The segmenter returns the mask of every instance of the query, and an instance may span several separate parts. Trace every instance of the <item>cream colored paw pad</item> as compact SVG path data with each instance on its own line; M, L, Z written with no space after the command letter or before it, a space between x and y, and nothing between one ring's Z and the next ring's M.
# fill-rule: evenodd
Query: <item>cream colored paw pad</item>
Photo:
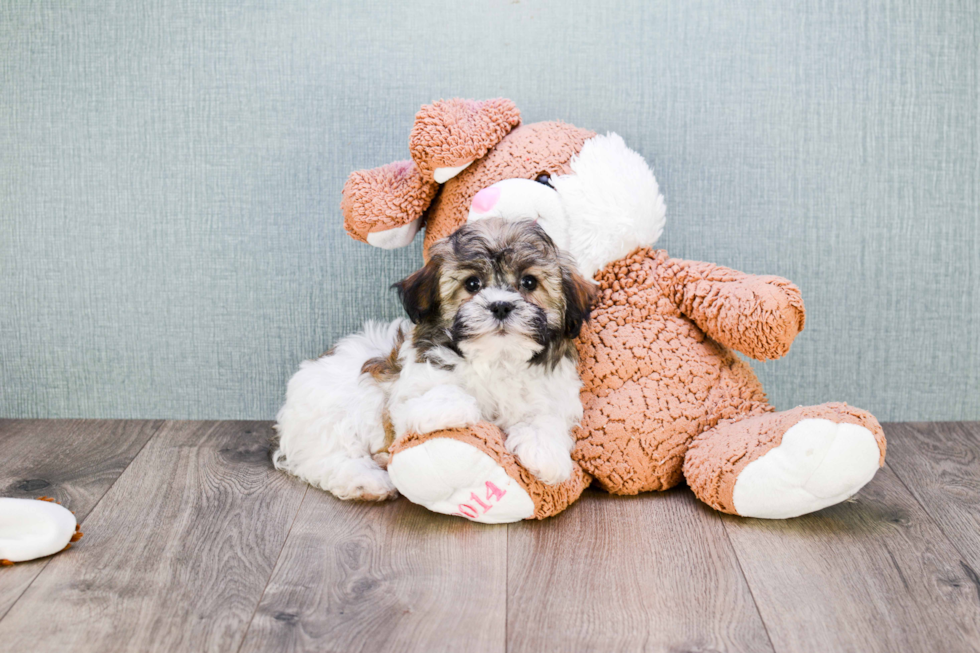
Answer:
M388 467L390 479L401 494L413 502L435 512L464 517L472 521L491 524L516 522L531 517L535 511L532 499L520 484L513 480L493 458L475 447L449 438L432 438L419 445L399 452L392 457Z
M740 516L777 519L799 516L839 503L854 495L872 478L879 467L880 451L874 435L864 427L848 423L839 424L825 419L805 419L794 425L784 434L781 444L747 465L739 475L733 490L733 503Z

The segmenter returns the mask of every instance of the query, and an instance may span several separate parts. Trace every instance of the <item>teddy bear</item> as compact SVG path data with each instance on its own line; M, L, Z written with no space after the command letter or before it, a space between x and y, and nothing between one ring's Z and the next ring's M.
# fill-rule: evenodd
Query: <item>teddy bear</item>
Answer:
M806 320L800 289L783 277L751 275L708 263L675 259L652 247L665 227L666 206L655 177L644 159L614 133L602 135L561 122L523 123L514 102L501 98L482 101L451 99L421 107L409 136L410 159L351 173L343 189L341 206L346 230L356 240L387 249L405 246L424 228L424 251L468 221L495 217L536 220L559 246L573 255L583 275L597 283L597 302L577 341L584 416L575 433L574 472L565 482L550 486L538 480L505 448L505 433L484 422L436 432L408 434L383 452L392 483L403 496L431 510L488 524L549 517L569 507L591 483L613 494L629 495L669 489L685 481L700 500L720 512L756 518L790 518L831 506L856 494L884 463L886 441L880 425L871 413L839 402L775 411L751 367L734 352L762 361L784 357Z

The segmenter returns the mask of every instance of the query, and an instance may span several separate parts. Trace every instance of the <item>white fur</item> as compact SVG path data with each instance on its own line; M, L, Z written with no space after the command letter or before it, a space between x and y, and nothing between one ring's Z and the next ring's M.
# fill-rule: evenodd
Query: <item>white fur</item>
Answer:
M393 384L391 398L391 415L397 437L412 431L425 432L471 424L481 420L491 421L508 433L504 445L541 481L551 484L560 483L569 477L573 469L570 454L574 444L570 431L583 416L579 392L581 385L574 362L565 358L552 370L543 365L530 365L527 361L536 351L527 345L528 339L514 335L489 335L460 343L464 359L445 349L436 355L455 365L452 371L443 370L425 362L417 362L415 349L409 342L404 345L402 354L403 368L399 380ZM442 412L436 428L415 428L432 420L431 411Z
M493 185L501 190L500 198L491 210L483 214L471 210L468 220L472 221L492 216L513 220L536 218L556 243L574 256L583 275L590 278L607 264L623 257L638 247L651 245L659 239L665 226L666 206L655 177L643 157L627 147L619 134L597 135L586 141L582 149L570 162L571 174L551 177L553 190L542 184L527 180L504 180ZM560 199L560 208L544 196L553 193Z
M362 332L345 338L338 343L332 355L302 363L299 370L288 383L285 403L277 415L279 447L272 456L275 466L343 499L383 499L393 497L396 492L387 475L371 456L384 448L385 434L381 418L386 399L385 391L369 376L361 374L362 365L370 358L389 355L399 331L410 332L412 324L406 319L399 319L387 324L368 322Z
M428 352L434 362L420 361L411 339L412 324L402 318L388 325L368 324L363 332L340 340L333 355L304 363L288 384L286 402L276 418L280 444L273 457L276 466L344 499L388 499L397 493L388 475L373 458L385 446L382 413L387 404L397 439L411 432L424 433L472 424L482 420L491 421L508 433L506 445L535 476L547 483L559 483L571 475L572 428L581 419L580 382L574 362L565 358L553 369L527 362L541 347L519 332L493 332L460 342L463 357L443 347ZM400 330L407 335L398 357L403 368L395 381L380 383L360 372L365 360L390 353ZM498 289L486 289L487 301L497 301ZM454 366L451 370L440 367L439 362Z
M620 259L638 247L651 245L659 239L665 224L666 206L655 177L643 157L627 147L619 134L610 133L590 138L569 164L574 174L552 177L552 183L561 198L568 216L570 241L569 250L575 257L584 275L590 277L608 263Z

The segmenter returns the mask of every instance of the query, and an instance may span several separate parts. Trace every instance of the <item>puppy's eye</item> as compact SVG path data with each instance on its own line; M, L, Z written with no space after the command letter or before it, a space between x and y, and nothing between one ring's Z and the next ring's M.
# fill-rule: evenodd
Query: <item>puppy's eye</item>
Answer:
M477 292L482 288L482 283L480 279L475 276L471 276L465 280L463 284L466 291L472 294Z
M537 288L538 284L537 280L534 276L528 275L524 275L520 281L520 285L522 289L528 292L533 292Z

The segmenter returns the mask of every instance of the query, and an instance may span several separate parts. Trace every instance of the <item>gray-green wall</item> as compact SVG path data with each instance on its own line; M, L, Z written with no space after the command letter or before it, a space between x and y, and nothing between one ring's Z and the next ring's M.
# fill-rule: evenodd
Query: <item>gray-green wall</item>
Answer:
M883 420L980 418L980 13L975 0L839 1L738 0L433 2L151 1L36 2L4 0L0 16L0 416L64 417L272 418L298 361L319 353L366 318L391 318L400 312L387 286L419 263L419 246L388 253L353 242L343 233L338 203L347 172L405 157L412 118L419 105L441 97L511 97L529 121L557 118L598 131L616 130L652 164L668 200L668 226L661 244L673 254L791 278L803 289L808 325L784 360L756 366L777 407L839 399L870 409Z

